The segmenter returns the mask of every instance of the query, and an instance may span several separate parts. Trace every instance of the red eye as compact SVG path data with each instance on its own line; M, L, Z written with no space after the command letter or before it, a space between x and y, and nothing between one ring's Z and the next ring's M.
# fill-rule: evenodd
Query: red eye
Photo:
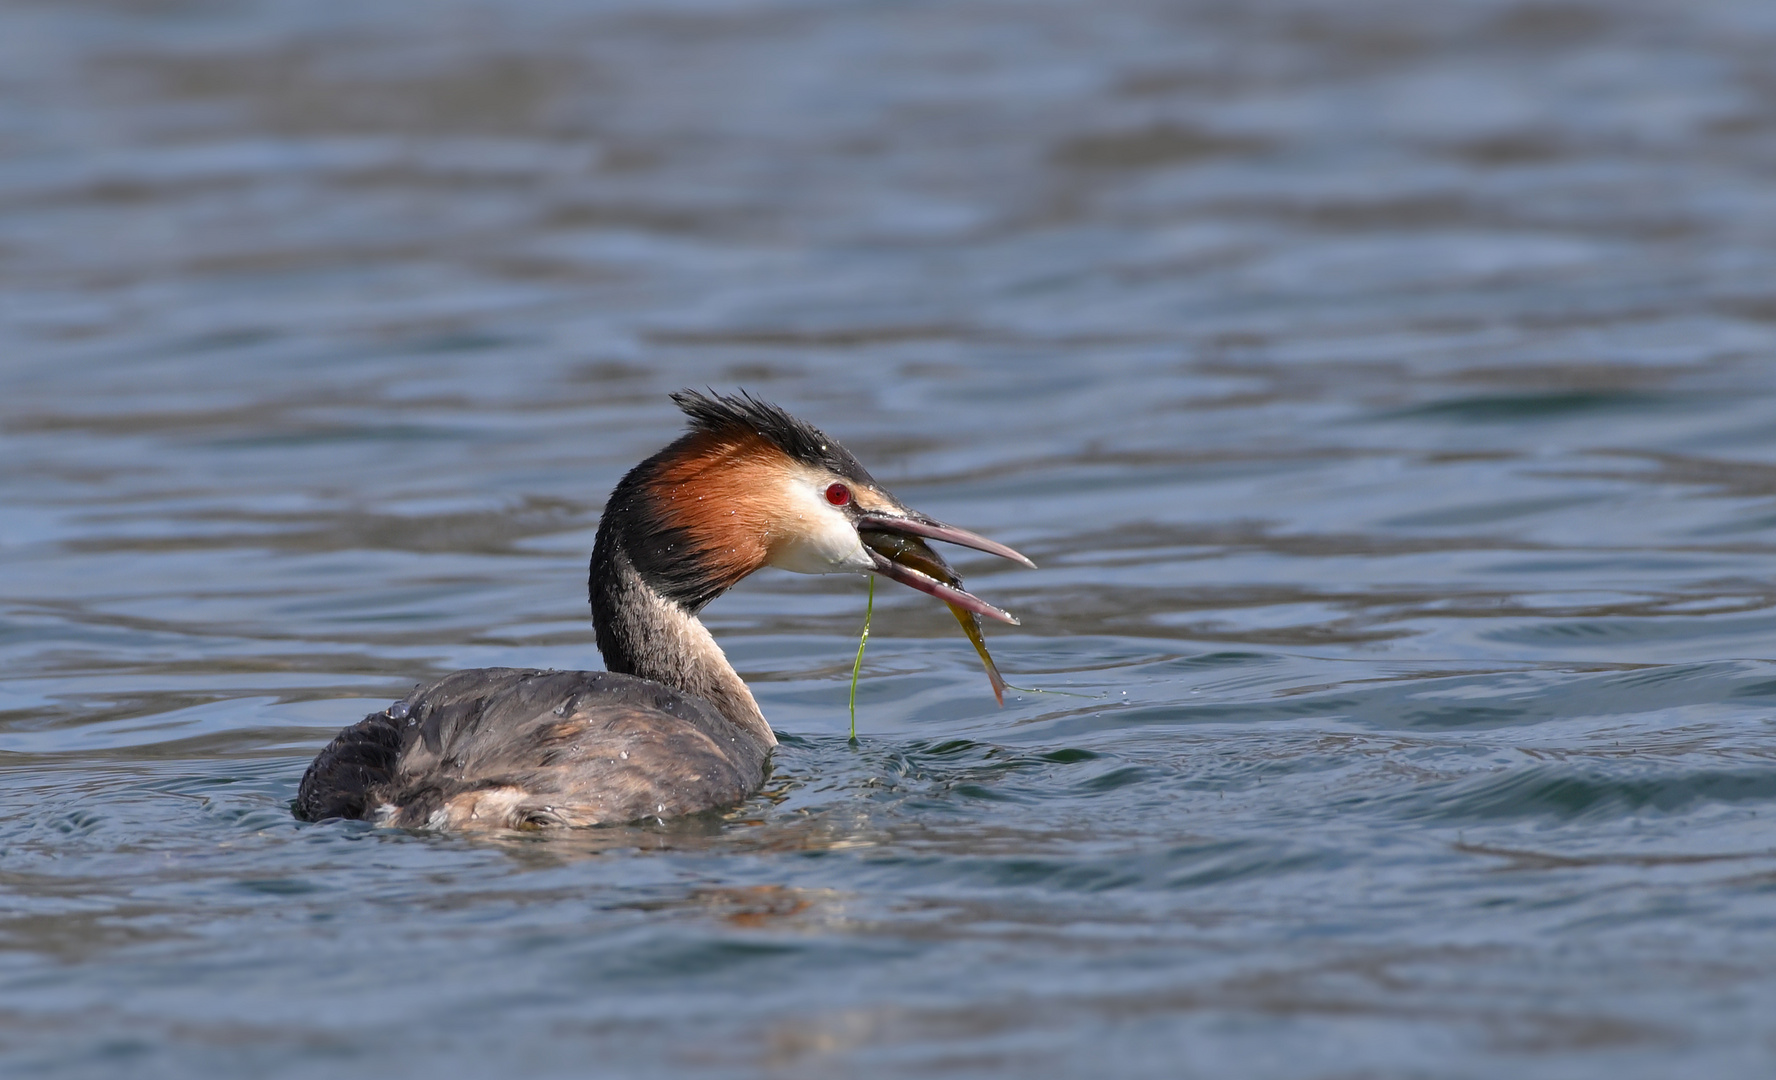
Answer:
M851 502L852 494L850 490L845 484L835 482L826 489L824 494L827 501L834 506L844 506Z

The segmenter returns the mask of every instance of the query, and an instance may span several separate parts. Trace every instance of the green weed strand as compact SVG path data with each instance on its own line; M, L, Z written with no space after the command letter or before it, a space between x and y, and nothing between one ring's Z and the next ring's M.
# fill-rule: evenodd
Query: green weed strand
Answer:
M862 660L869 636L873 605L874 577L870 576L868 580L868 598L866 602L866 616L861 633L859 645L854 663L849 696L850 727L849 740L853 743L857 743L856 720L856 698Z

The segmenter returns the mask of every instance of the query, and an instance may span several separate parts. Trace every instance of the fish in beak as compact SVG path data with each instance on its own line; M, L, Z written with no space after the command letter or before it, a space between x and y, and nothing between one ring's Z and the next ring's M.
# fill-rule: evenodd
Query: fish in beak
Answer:
M998 703L1003 707L1003 693L1006 685L986 647L979 622L982 615L1018 626L1017 618L964 590L961 578L925 540L934 539L973 548L1034 568L1036 564L1010 547L909 511L906 515L865 514L857 520L860 539L874 564L874 572L943 600L979 654Z

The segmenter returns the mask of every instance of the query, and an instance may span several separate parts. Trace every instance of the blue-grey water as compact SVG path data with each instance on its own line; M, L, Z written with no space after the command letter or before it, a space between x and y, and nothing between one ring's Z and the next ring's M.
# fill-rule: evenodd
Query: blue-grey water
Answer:
M464 0L9 0L0 13L0 1074L22 1077L1765 1077L1776 1071L1776 11L1767 0L1095 0L1089 3ZM989 642L1019 692L996 709L974 655L941 605L883 586L848 745L845 694L865 600L861 580L761 573L705 613L784 739L767 790L731 815L546 838L465 838L293 821L288 808L306 761L336 730L436 674L467 666L597 667L583 578L602 499L623 471L679 429L669 391L745 387L825 427L909 503L1022 548L1041 570L957 558L973 589L1023 617Z

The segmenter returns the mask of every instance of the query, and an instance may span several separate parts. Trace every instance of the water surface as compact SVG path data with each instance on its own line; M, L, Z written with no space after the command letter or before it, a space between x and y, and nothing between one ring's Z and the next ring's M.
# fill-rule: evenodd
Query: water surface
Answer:
M1776 9L1764 2L720 3L19 3L0 13L0 875L0 1066L9 1076L488 1076L1754 1077L1776 1066L1776 109ZM991 643L1018 692L1000 709L944 609L909 590L880 590L852 746L844 706L863 584L762 573L705 613L785 740L765 793L727 816L550 838L471 839L293 822L288 808L306 761L341 725L461 666L597 667L584 598L585 562L605 492L678 428L668 391L745 386L830 430L909 503L1024 549L1040 572L959 557L972 588L1024 618Z

